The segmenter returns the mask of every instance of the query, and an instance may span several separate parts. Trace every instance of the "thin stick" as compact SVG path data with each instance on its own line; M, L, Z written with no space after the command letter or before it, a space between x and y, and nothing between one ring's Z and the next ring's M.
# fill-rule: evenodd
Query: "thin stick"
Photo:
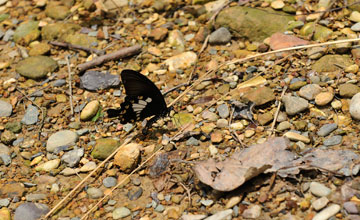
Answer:
M94 53L98 55L102 55L106 52L103 50L98 50L94 48L88 48L80 45L76 45L68 43L55 41L50 41L49 44L56 46L68 48L70 49L81 50L85 51L89 53Z
M287 86L285 86L282 92L281 97L280 97L278 106L273 120L272 125L270 129L270 133L269 136L270 138L273 134L274 128L279 114L282 103L282 101L281 101L287 89Z
M134 46L122 48L119 50L115 52L101 56L97 57L90 61L85 63L81 64L78 65L79 71L82 72L93 67L112 60L116 60L122 58L130 56L137 54L141 52L141 47L140 45L136 45Z
M210 35L208 35L205 40L197 56L198 58L195 63L191 73L190 74L188 81L188 84L190 84L192 80L193 74L195 73L197 66L198 61L200 58L201 53L204 51L207 46L209 39Z
M74 188L59 202L41 219L45 219L49 217L50 217L51 214L56 211L58 207L64 203L69 197L83 185L94 173L114 156L120 149L131 141L135 135L129 135L128 137L121 146L120 146L111 154L103 161L92 171Z
M74 113L73 101L72 88L72 79L70 65L69 59L69 55L65 56L67 64L68 71L69 83L69 98L70 106L71 114L73 117Z

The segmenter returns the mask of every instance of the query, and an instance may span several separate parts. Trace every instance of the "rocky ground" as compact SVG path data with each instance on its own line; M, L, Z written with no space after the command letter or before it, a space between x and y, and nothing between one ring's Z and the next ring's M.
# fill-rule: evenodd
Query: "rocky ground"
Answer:
M0 220L38 219L45 214L47 219L189 219L360 219L360 180L356 177L359 170L359 136L360 104L359 67L360 51L357 40L360 29L360 5L353 1L307 1L279 0L269 1L143 0L112 0L96 1L0 0ZM124 68L142 72L164 92L169 91L164 100L174 107L169 116L157 121L146 136L141 133L142 123L120 125L118 119L107 118L106 109L119 107L125 95L119 74ZM307 44L305 49L283 51L283 49ZM312 44L332 41L342 42L313 46ZM115 151L115 157L108 157Z

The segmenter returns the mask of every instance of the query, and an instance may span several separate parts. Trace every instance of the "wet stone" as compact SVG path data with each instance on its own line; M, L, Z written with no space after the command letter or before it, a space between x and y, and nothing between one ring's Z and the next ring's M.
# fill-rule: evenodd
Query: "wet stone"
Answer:
M120 84L120 79L118 75L108 74L110 73L105 74L101 72L95 71L86 71L80 78L80 87L90 91L96 91L102 89L106 89L112 87L118 87Z
M336 135L325 139L323 143L323 144L327 146L331 146L341 144L342 140L342 136L338 135Z
M217 109L218 112L220 117L223 118L227 118L229 115L230 114L228 106L226 104L222 104L218 106Z
M223 27L222 27L211 33L209 40L209 43L212 44L225 44L229 42L230 42L231 38L231 34L227 28Z
M9 117L11 115L12 111L12 105L9 103L2 100L0 100L0 117Z
M117 179L113 177L106 177L105 179L104 177L103 184L104 186L108 188L114 187L117 183Z
M328 135L333 131L337 129L337 124L333 123L329 124L326 124L324 125L318 130L317 135L321 136L323 137Z
M23 219L30 220L35 220L40 219L40 217L50 211L47 205L38 203L24 203L17 207L15 211L14 220L25 220Z

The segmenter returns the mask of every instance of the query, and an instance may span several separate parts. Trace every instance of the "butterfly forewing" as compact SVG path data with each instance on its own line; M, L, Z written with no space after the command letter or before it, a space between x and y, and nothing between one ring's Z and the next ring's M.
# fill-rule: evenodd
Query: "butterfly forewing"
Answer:
M155 85L152 81L151 81L145 76L138 72L131 70L123 70L121 74L122 81L124 85L126 94L127 95L124 102L121 105L120 109L117 110L113 109L109 109L108 112L109 117L119 116L121 123L134 122L154 115L157 116L164 114L168 110L164 99L159 89Z

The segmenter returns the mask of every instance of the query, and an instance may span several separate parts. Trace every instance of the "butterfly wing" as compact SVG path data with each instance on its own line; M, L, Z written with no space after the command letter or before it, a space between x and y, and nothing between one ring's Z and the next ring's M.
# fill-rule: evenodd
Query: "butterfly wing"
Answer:
M136 71L130 70L123 70L121 74L122 81L125 88L126 95L125 100L121 105L120 109L108 109L108 117L114 117L119 116L121 123L133 122L144 119L144 118L155 115L155 116L160 115L167 111L167 106L165 101L159 89L155 85L152 81L150 81L147 77Z

